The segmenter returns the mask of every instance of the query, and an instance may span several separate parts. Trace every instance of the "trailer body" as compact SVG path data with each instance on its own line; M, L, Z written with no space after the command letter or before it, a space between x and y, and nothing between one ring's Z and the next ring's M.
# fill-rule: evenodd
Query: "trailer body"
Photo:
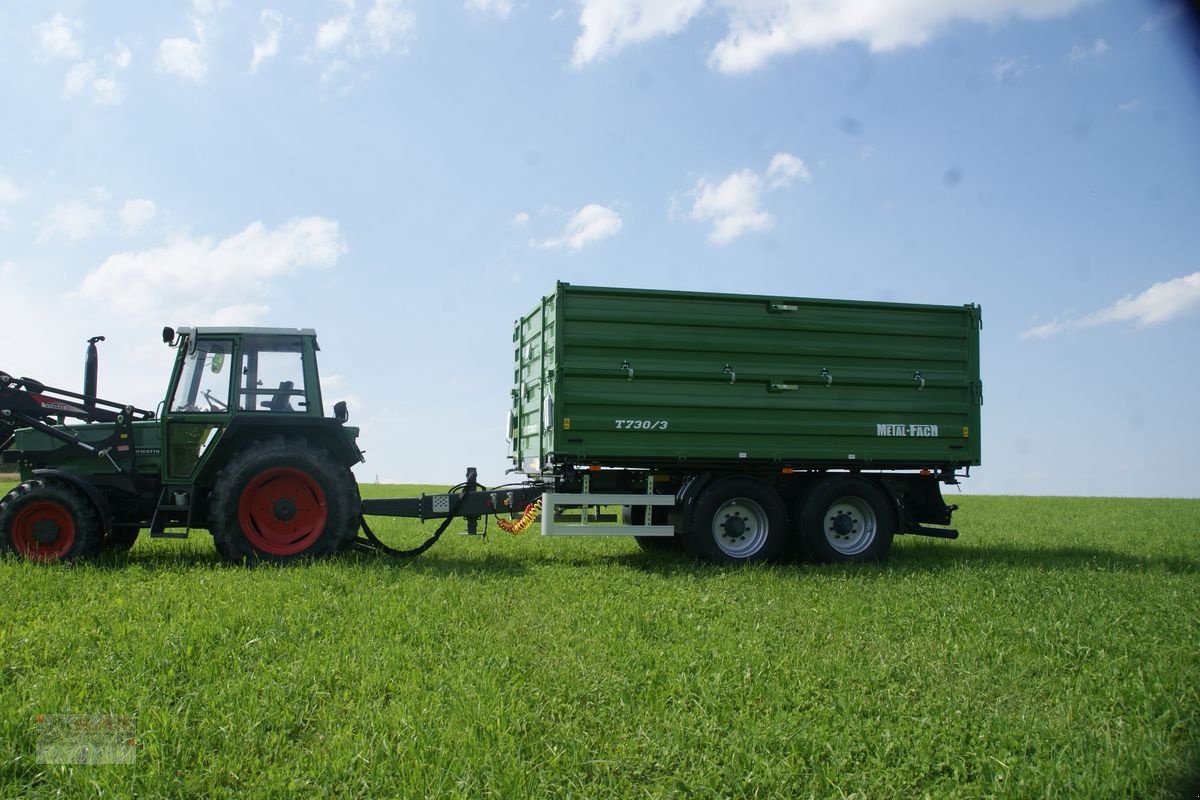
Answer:
M561 283L530 312L517 321L513 336L515 363L510 422L511 455L517 470L534 476L573 466L728 469L774 466L802 469L930 469L940 472L979 465L981 385L979 367L979 306L945 306L588 287Z
M718 562L769 561L793 553L833 562L869 561L885 557L897 532L957 538L939 488L981 461L979 341L982 314L978 305L948 306L558 285L514 327L514 383L508 424L513 469L549 486L542 508L543 534L632 534L647 549L680 545L699 559ZM622 505L622 525L594 525L602 505Z

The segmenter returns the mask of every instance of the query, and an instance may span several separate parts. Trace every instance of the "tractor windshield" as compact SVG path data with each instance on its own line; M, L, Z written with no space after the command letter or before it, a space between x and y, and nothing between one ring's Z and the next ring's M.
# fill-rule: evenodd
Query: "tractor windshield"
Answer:
M232 342L228 340L199 340L188 354L170 403L170 410L177 412L224 412L228 408L230 384L230 376L233 371L227 360L232 350Z

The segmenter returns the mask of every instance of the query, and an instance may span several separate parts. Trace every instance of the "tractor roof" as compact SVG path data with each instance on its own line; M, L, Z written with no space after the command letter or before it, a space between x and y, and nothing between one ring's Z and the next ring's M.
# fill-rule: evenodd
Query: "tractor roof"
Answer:
M316 337L315 329L307 328L242 327L215 326L213 327L181 327L176 329L177 333L181 334L201 336L224 335L283 335Z

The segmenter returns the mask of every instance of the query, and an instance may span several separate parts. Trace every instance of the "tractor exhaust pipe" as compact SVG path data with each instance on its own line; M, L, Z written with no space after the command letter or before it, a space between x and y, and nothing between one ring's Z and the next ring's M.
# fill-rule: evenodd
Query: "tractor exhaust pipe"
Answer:
M85 363L83 398L85 408L89 411L95 410L98 385L98 350L95 343L106 340L104 336L96 336L89 339Z

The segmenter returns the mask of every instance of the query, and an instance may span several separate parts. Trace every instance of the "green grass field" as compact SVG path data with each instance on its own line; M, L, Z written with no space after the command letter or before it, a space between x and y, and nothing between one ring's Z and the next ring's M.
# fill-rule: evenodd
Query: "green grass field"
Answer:
M422 558L405 563L364 555L291 568L236 568L220 564L204 531L185 542L141 539L128 556L86 566L42 567L0 559L0 795L15 797L448 797L1079 798L1191 796L1186 780L1200 750L1200 501L966 497L955 521L964 534L957 542L900 537L887 564L865 567L718 568L640 552L631 540L514 538L493 528L486 540L448 535ZM39 763L39 715L117 715L136 727L133 764L70 766ZM376 527L390 543L416 545L433 527L381 520ZM415 488L363 486L365 495L408 494Z

